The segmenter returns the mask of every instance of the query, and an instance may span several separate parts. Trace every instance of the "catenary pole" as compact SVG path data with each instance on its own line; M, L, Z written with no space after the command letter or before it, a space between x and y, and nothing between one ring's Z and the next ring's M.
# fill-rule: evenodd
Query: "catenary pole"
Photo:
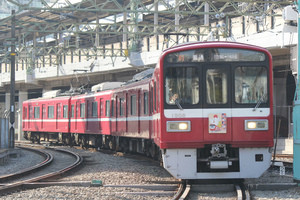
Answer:
M11 75L10 94L10 121L9 140L9 148L14 148L15 132L14 126L15 120L15 55L16 57L15 48L15 10L12 10L11 32L11 54L10 52L11 60Z

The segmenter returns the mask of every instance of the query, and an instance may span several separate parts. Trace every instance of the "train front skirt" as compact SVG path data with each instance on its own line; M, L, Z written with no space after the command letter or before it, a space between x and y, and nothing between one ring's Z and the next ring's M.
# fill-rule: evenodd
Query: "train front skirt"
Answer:
M164 150L162 155L163 159L164 167L167 171L175 177L179 179L232 179L253 178L257 178L261 176L269 167L271 163L271 158L272 154L270 148L239 148L238 158L230 160L229 158L225 159L208 159L206 160L199 158L199 151L196 149L168 149Z

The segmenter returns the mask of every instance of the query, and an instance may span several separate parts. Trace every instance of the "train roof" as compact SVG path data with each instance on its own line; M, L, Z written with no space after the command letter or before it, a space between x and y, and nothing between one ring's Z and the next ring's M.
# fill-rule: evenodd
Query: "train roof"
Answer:
M96 85L92 86L91 91L93 92L97 92L109 90L115 89L120 87L124 84L126 83L124 82L102 82L104 83L100 83Z
M204 42L190 42L179 44L177 45L164 50L163 52L166 52L172 50L178 49L191 47L192 48L198 46L196 47L200 47L202 46L206 48L212 47L212 48L221 46L224 47L234 47L249 48L249 47L253 48L257 48L263 50L268 50L262 47L248 44L236 42L226 41L206 41Z

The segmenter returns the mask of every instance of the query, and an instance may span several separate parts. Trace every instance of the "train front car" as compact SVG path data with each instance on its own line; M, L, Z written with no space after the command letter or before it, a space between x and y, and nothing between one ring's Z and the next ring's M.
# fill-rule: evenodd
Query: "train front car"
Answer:
M159 69L160 77L164 78L160 85L161 131L158 135L165 169L175 177L181 179L235 179L259 177L270 165L273 142L272 59L270 53L265 49L240 43L220 42L208 42L182 45L166 50L160 58Z

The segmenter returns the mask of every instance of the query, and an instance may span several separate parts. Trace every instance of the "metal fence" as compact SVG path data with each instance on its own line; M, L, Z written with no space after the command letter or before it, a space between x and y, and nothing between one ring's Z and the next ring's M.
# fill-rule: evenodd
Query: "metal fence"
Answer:
M0 118L0 149L5 149L9 147L9 118Z
M292 104L287 106L275 106L274 109L274 136L278 136L280 138L292 138L293 136L293 120L292 116L293 108Z

